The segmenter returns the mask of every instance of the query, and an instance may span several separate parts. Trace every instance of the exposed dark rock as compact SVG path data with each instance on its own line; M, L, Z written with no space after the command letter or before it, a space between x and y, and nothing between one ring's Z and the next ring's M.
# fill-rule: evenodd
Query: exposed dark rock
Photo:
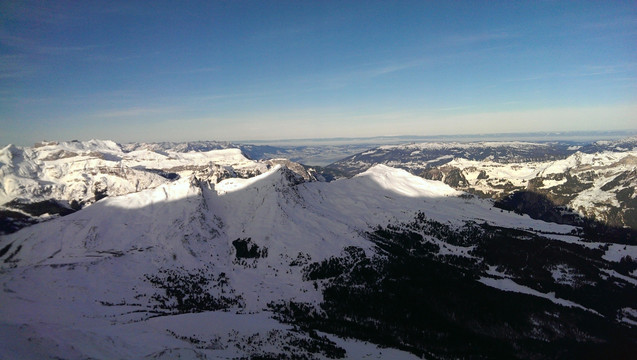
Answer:
M254 258L258 258L267 257L268 252L266 248L260 248L257 244L253 243L251 238L239 238L231 242L236 251L235 255L237 259Z
M467 186L467 182L461 170L456 168L452 168L446 175L443 182L455 188L463 187Z

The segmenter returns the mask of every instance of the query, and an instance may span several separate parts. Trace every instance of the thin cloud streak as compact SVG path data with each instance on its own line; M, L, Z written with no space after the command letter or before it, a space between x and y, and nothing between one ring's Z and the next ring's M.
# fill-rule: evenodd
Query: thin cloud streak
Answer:
M306 89L308 90L324 90L344 88L350 85L370 80L387 75L427 65L430 62L426 59L413 59L415 60L398 61L376 64L373 66L362 66L340 71L333 71L328 73L316 74L309 76L298 78L292 81L302 84L311 84L315 86Z
M498 40L503 40L515 38L520 36L517 34L512 34L508 32L504 31L495 31L491 32L486 32L475 34L470 34L454 35L444 38L444 43L450 45L467 45L488 42Z
M23 55L0 55L0 79L21 78L31 76L37 73L37 66L27 63L27 57Z
M448 107L435 109L436 111L443 112L449 112L453 111L464 110L469 108L471 107L465 106L455 106L453 107Z
M505 82L521 82L541 80L556 78L568 78L589 77L605 75L628 73L637 69L637 63L621 63L623 64L603 65L583 65L574 71L568 72L548 72L525 77L506 79Z
M512 45L501 44L491 46L472 49L450 49L446 52L438 53L434 55L428 55L417 56L405 59L395 59L384 62L370 63L354 66L349 69L340 71L333 71L321 74L316 74L306 77L298 79L299 82L305 84L309 83L319 85L308 90L321 90L338 89L346 87L353 84L375 79L383 76L405 71L452 62L459 59L484 58L487 56L492 56L495 51L510 49ZM486 42L490 39L511 38L518 35L498 33L488 33L475 36L471 39L467 38L465 41Z
M104 45L94 45L72 46L60 46L42 45L32 40L8 34L4 31L0 31L0 42L6 46L19 49L28 53L32 53L50 55L60 55L72 53L92 51L99 48L107 47Z
M608 29L623 28L627 27L633 29L637 26L637 19L633 17L614 17L611 19L598 21L594 21L586 23L582 23L580 26L581 29L592 30L603 30Z
M178 70L172 71L168 71L162 73L166 74L180 74L184 75L195 74L199 74L217 72L221 71L222 70L218 67L201 67L203 68L187 69Z
M135 107L116 110L109 110L95 113L91 114L92 117L97 118L107 118L111 119L116 118L121 118L144 117L152 115L156 116L159 115L174 114L184 109L182 107L174 106L170 106L168 107Z
M88 17L119 13L125 13L134 14L132 5L128 4L120 4L112 2L86 2L86 6L81 2L71 3L64 1L19 0L21 1L8 1L4 3L0 2L0 11L7 20L19 21L42 24L52 26L67 26L70 24L82 23L86 21Z
M147 54L141 55L143 54L127 55L116 55L108 54L110 55L98 54L88 54L88 56L84 57L83 60L88 62L109 63L120 63L127 62L131 60L135 60L143 58L147 56Z

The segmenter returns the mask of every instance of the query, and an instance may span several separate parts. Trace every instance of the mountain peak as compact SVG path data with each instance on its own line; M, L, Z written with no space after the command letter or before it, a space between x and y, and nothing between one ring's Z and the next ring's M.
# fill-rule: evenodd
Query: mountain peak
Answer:
M365 171L354 178L366 178L371 180L378 185L385 189L410 197L439 197L460 195L460 192L439 181L427 180L412 174L405 170L396 168L381 164L370 167L367 171Z
M18 149L15 145L11 144L9 144L0 150L0 164L12 165L12 161L14 154Z
M579 348L605 355L611 348L628 349L633 355L636 342L637 247L626 229L582 228L574 222L561 222L566 208L556 207L549 196L574 194L572 209L626 209L626 224L634 220L635 152L559 152L568 156L542 161L545 151L494 151L477 145L472 151L415 149L384 154L374 150L351 161L369 164L363 173L329 182L302 180L313 171L285 159L249 161L238 148L183 152L171 148L117 150L115 142L95 141L50 144L32 148L6 147L0 150L13 164L0 167L0 216L0 224L23 220L23 228L0 237L0 284L3 294L0 312L0 339L11 346L0 346L0 358L70 357L75 358L286 358L361 358L370 353L379 358L408 358L394 347L441 358L471 356L512 358L524 351L532 358L578 355ZM493 191L528 188L536 192L523 191L505 205L526 215L517 214L477 196ZM528 160L522 163L496 162L497 158L514 159L519 155ZM68 205L69 215L51 211ZM41 218L40 224L32 225L28 214Z
M248 188L259 188L263 189L272 187L279 188L297 185L305 181L299 174L298 174L289 169L285 165L277 164L266 172L248 179L236 178L232 178L223 180L216 185L215 189L220 195Z

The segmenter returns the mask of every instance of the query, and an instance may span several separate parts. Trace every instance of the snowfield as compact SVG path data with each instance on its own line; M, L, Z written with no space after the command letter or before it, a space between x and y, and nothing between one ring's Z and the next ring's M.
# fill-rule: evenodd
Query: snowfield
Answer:
M272 303L293 302L307 304L321 315L324 292L332 278L309 275L313 264L327 264L353 248L360 249L363 257L389 258L391 254L371 239L401 228L410 240L420 231L432 259L462 267L467 262L481 271L468 281L479 290L521 294L572 311L580 311L601 319L611 318L595 302L583 303L568 296L581 296L560 289L596 286L568 264L545 266L545 276L558 291L544 289L545 284L520 283L514 274L500 270L481 250L482 243L466 243L450 236L474 229L488 243L491 232L531 243L538 242L598 261L591 272L616 282L632 294L637 287L635 274L613 266L637 260L637 245L580 239L577 227L544 222L493 207L493 202L461 192L440 181L428 180L397 168L378 164L353 177L329 182L309 181L282 160L269 162L248 160L237 148L185 153L139 148L126 152L114 142L93 141L82 143L43 144L36 149L8 146L0 150L0 204L21 198L33 201L52 197L68 201L85 201L85 208L68 215L33 225L0 237L0 358L67 358L229 359L267 354L294 354L311 358L325 358L337 354L349 358L417 358L411 347L396 349L326 332L301 331L274 312ZM627 155L601 153L595 156L576 155L550 164L502 164L455 159L451 164L471 174L485 170L490 177L505 177L520 184L536 176L576 168L600 169L625 160ZM636 324L635 309L625 306L615 314L624 327ZM95 202L93 190L108 189L108 196ZM516 260L529 254L508 254ZM506 146L524 146L514 142Z

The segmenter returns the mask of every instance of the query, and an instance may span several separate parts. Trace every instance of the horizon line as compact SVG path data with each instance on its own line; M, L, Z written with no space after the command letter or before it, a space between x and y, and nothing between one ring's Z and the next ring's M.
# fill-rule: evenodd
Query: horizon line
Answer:
M514 141L516 137L528 140L533 137L540 138L553 138L545 141L555 141L561 138L567 138L586 137L589 141L599 135L601 141L610 138L619 139L617 138L637 136L637 128L633 129L622 129L598 131L584 130L553 131L513 132L491 133L453 134L429 135L387 135L351 137L344 136L338 137L303 138L284 138L264 140L252 139L224 140L170 140L148 141L125 141L121 142L116 140L95 138L80 140L76 139L66 140L49 140L45 139L34 142L33 145L42 142L66 142L100 140L104 141L109 140L113 141L118 144L147 143L149 144L158 143L180 143L211 142L224 143L236 145L261 145L278 144L282 143L290 145L304 143L320 143L339 142L343 143L349 141L361 144L365 141L381 140L388 141L394 140L399 141L426 140L428 139L442 141L446 139L471 139L468 141L480 141L479 138L510 138L506 141ZM3 148L9 145L24 146L30 145L20 145L13 143L9 143L1 146Z

